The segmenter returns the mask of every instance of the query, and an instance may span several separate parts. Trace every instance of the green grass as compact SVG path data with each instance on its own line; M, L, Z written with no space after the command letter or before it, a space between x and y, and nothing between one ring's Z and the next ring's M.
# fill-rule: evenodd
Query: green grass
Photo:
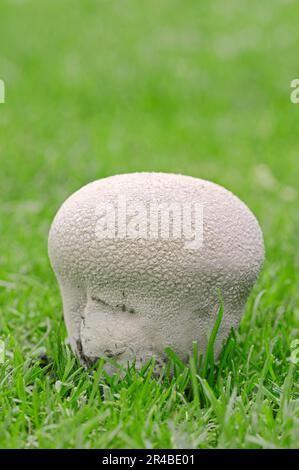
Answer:
M238 0L220 1L138 0L72 2L68 0L2 0L1 6L0 51L0 78L6 82L6 104L0 104L0 337L6 341L6 361L0 367L0 448L56 447L163 447L237 447L246 448L299 447L299 405L298 366L290 362L292 340L299 339L298 250L299 225L298 196L299 167L298 140L299 105L290 104L290 81L299 76L298 49L298 3L290 0L251 0L250 5ZM166 374L158 380L151 376L152 364L140 372L131 369L109 378L105 375L101 361L91 372L82 369L65 343L66 336L58 287L47 258L47 234L52 219L62 201L72 192L88 182L114 173L152 170L184 173L214 181L230 189L248 204L260 221L265 237L267 257L263 271L248 302L240 328L232 334L215 365L211 351L199 364L195 346L190 366L183 368L178 359L169 352L176 372L171 380ZM40 353L47 353L49 362L39 360Z

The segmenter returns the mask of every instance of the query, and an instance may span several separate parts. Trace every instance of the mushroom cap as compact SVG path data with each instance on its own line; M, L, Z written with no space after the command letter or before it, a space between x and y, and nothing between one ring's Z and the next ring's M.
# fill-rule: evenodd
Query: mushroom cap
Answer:
M170 347L186 362L191 351L193 341L197 341L200 352L204 353L209 333L215 321L219 305L219 290L224 304L224 314L216 342L216 355L231 328L238 326L249 294L259 274L264 258L263 238L258 222L246 205L230 192L218 185L204 180L182 175L161 173L134 173L113 176L95 181L83 187L68 198L60 208L52 224L49 236L49 257L59 283L63 300L64 315L71 345L83 363L87 364L102 356L115 358L123 364L134 360L138 366L151 357L155 357L158 371L165 362L165 347ZM150 236L149 210L157 203L169 207L182 207L182 211L190 206L201 205L203 209L203 237L201 246L191 248L184 237L173 237L176 212L169 211L170 234ZM127 236L120 236L121 228L117 228L114 234L98 236L98 228L108 228L107 219L103 225L103 208L113 218L113 208L115 217L121 215L120 202L125 200L127 205ZM141 211L136 219L139 208L146 208L146 213ZM194 213L191 226L195 231Z

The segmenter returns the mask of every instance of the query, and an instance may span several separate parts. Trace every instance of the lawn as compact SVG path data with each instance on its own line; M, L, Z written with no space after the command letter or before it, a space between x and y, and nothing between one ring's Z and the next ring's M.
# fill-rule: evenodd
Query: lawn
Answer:
M0 366L0 448L183 448L299 448L299 366L290 361L292 341L299 339L298 248L299 227L298 194L299 168L299 106L290 103L290 82L299 76L298 46L299 36L298 22L299 6L295 0L210 1L148 0L107 0L76 2L69 0L2 0L0 10L0 77L6 84L6 104L0 104L0 334L6 349L5 361ZM60 294L47 255L47 236L54 214L66 197L86 183L113 174L134 171L159 171L183 173L213 181L227 187L245 201L258 218L264 233L267 262L248 302L239 330L232 333L212 373L197 366L194 360L185 370L177 366L174 378L162 377L158 380L151 376L151 366L138 372L133 368L111 378L105 375L101 361L90 371L82 369L67 346Z

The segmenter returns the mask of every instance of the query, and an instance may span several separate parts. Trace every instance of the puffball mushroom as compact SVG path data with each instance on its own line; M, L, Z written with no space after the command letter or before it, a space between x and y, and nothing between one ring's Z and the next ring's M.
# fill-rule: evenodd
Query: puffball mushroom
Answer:
M83 364L88 365L100 357L113 358L125 365L133 360L138 368L153 356L156 361L156 374L165 362L165 348L170 347L183 361L187 361L192 349L192 341L197 341L200 352L204 354L208 337L217 316L220 291L224 307L224 313L215 346L216 356L232 327L238 326L249 294L259 274L264 258L263 238L258 222L246 205L230 192L218 185L204 180L182 175L161 173L132 173L113 176L95 181L83 187L68 198L59 210L52 224L49 236L49 256L61 290L65 320L71 345Z

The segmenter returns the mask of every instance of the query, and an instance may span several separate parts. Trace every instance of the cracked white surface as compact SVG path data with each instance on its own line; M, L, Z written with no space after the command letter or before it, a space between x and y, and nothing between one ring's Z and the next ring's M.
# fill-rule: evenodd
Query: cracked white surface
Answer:
M219 303L217 288L221 291L225 309L216 347L216 354L231 327L237 327L242 316L246 300L259 273L264 257L263 237L257 221L246 205L230 192L215 184L199 179L181 175L157 173L137 173L113 176L90 183L69 197L59 210L53 222L49 236L49 256L60 286L63 301L64 315L72 348L80 357L83 362L88 363L100 356L114 357L122 363L136 359L137 365L154 355L159 365L163 364L165 347L169 346L185 361L192 348L192 341L198 341L200 352L205 350L207 336L214 322ZM95 235L97 203L108 202L115 203L120 194L131 200L149 203L153 199L168 203L177 202L181 204L187 202L200 203L204 206L203 247L197 250L185 250L183 240L110 239L98 240Z

